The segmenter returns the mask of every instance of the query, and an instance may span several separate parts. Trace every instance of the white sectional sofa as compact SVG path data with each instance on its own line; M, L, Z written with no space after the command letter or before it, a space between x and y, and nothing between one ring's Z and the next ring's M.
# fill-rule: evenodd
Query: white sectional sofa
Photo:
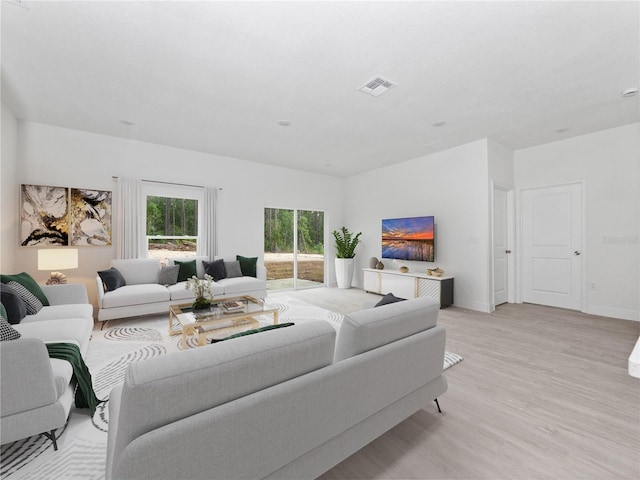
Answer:
M192 291L185 288L186 282L179 282L173 285L166 286L158 283L161 269L160 259L120 259L111 261L111 266L117 269L122 275L127 285L112 291L105 291L102 280L98 274L96 278L98 301L98 321L167 312L170 304L189 303L195 299ZM265 298L267 293L266 286L266 268L262 265L257 265L257 277L246 276L231 278L225 278L213 283L214 299L221 299L243 295L248 295L258 298ZM209 261L208 257L200 256L185 258L169 259L169 265L173 265L174 260L187 261L196 259L197 278L203 278L204 272L203 261Z
M134 363L128 367L123 385L114 388L110 395L106 479L314 479L423 407L437 412L434 401L448 389L443 369L446 330L436 325L439 308L438 300L423 297L354 313L345 317L338 333L329 323L320 320L243 337Z
M55 430L65 425L74 399L73 371L70 363L64 360L49 358L45 343L62 342L76 344L84 358L88 349L93 328L93 306L89 303L85 286L80 284L40 286L50 304L35 314L26 316L20 323L11 326L22 335L19 339L0 342L1 385L0 390L0 438L4 444L37 434L44 433L55 442Z

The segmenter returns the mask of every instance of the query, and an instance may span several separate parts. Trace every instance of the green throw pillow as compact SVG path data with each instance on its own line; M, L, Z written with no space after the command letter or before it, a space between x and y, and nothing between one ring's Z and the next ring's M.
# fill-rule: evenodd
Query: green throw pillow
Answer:
M236 254L236 258L240 263L240 265L243 276L257 277L257 263L258 257L244 257Z
M265 331L286 327L293 326L294 324L292 321L287 323L272 325L270 325L256 329L249 330L241 332L225 337L221 339L211 339L209 343L216 343L240 337L259 333Z
M6 311L5 307L1 302L0 304L0 316L5 319L8 319L7 311Z
M174 260L174 264L179 265L178 282L186 281L193 276L197 276L196 260L186 261L180 261Z
M12 281L14 281L22 285L30 292L37 297L44 306L48 306L50 305L46 296L36 281L26 272L21 272L23 273L12 275L0 275L0 282L7 284Z

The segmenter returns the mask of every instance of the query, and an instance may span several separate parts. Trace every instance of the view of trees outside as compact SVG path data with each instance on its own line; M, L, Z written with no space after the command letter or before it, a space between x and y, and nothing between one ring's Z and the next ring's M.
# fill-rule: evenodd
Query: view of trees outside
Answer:
M281 280L277 284L279 288L292 288L294 273L293 253L297 250L298 270L298 280L306 281L304 285L324 283L324 212L317 211L265 208L264 217L264 255L268 281ZM294 214L297 218L298 244L294 246ZM269 285L277 285L274 281Z
M148 257L164 259L168 257L174 257L194 255L196 251L198 230L198 200L166 197L147 196L147 205L146 233L148 238Z

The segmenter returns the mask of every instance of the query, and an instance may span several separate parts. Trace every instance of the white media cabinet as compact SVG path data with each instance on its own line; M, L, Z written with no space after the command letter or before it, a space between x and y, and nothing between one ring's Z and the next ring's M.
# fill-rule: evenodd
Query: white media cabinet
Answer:
M450 276L437 277L424 274L411 272L403 273L398 270L383 270L363 268L363 290L373 293L382 294L392 293L398 297L405 298L430 297L439 299L441 308L447 307L453 304L453 293L454 277Z

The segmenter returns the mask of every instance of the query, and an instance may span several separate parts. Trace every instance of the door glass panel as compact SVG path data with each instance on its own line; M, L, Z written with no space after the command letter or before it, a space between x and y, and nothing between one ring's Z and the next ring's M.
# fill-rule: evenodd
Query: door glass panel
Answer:
M304 210L297 210L297 229L298 233L297 238L297 288L317 287L324 284L324 212Z
M264 261L267 272L267 288L271 290L282 289L294 289L294 211L287 209L265 208L264 219Z

